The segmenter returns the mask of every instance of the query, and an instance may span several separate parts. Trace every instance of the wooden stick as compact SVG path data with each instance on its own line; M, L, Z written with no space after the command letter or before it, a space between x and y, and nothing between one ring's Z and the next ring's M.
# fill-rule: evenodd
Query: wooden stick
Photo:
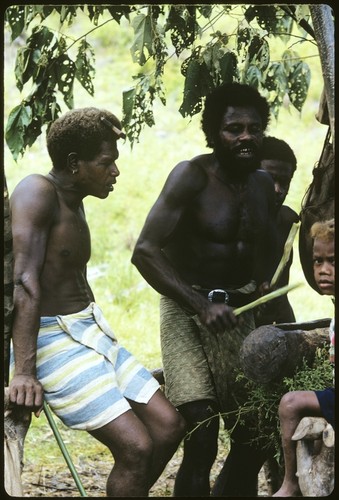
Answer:
M273 277L270 284L271 287L275 285L280 277L282 272L288 261L290 256L293 245L293 242L300 225L300 222L296 223L293 223L291 227L290 231L284 246L284 249L282 257Z
M121 138L125 139L126 138L126 134L114 125L108 120L104 117L102 115L101 119L104 124L108 127L112 129L112 131L119 137L117 138Z
M238 308L234 309L233 313L237 316L246 311L265 303L273 299L285 294L294 289L302 285L304 283L295 283L297 284L287 285L271 292L261 297L250 303Z

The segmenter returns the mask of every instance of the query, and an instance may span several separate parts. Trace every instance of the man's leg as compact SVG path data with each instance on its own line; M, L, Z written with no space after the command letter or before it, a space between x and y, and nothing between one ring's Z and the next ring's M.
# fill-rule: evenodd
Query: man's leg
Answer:
M175 481L174 496L179 497L201 497L210 495L210 471L217 454L217 445L219 426L219 420L218 413L213 402L204 400L205 401L197 401L185 404L178 408L188 424L188 430L193 432L185 438L184 447L184 456ZM198 426L198 422L206 422L203 424Z
M150 487L158 478L175 451L184 435L186 426L184 420L176 409L169 402L159 389L146 405L129 401L132 409L101 428L90 432L93 436L107 446L111 451L114 458L114 465L107 482L107 496L117 497L134 496L147 497Z
M152 459L153 445L152 440L145 426L131 409L100 428L89 433L109 448L114 458L114 465L107 481L106 490L107 496L112 497L125 497L134 496L147 497L149 488L149 472Z
M160 476L168 462L176 451L185 433L186 427L186 422L182 416L168 400L159 389L146 405L134 402L129 400L130 405L135 413L145 426L152 440L153 448L149 477L149 488L153 485Z
M254 444L249 444L250 439L254 436L243 426L237 425L231 437L231 445L230 450L223 467L213 487L211 496L220 497L257 497L258 477L259 472L269 454Z

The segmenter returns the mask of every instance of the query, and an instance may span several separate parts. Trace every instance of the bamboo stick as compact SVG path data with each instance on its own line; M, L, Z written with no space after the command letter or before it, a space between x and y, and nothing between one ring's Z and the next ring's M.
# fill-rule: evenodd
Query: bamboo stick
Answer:
M294 239L300 226L300 222L296 223L293 223L290 230L289 234L285 243L284 248L283 254L278 266L272 279L270 285L272 288L276 284L281 275L281 274L289 259L293 245Z
M302 285L304 283L294 283L296 284L287 285L271 292L261 297L250 303L238 308L234 309L233 313L237 316L246 311L265 303L280 296L285 294L294 289Z
M47 419L51 427L58 444L67 464L76 484L81 496L86 497L88 496L85 491L78 474L73 463L68 451L64 443L58 428L54 420L51 412L45 400L43 406Z

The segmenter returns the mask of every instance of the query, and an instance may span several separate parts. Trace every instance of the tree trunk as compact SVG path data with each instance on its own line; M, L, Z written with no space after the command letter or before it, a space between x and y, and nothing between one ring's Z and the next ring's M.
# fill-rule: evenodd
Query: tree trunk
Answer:
M334 173L335 121L335 72L334 49L334 23L330 6L325 4L315 4L309 6L314 27L315 37L319 52L324 82L324 87L319 106L317 118L320 122L329 126L329 132L326 138L322 154L318 164L313 171L313 179L303 199L300 217L301 221L299 237L299 248L300 260L305 277L310 286L319 293L318 289L314 281L312 261L312 241L309 235L310 228L314 222L334 218L334 188L335 184Z
M309 6L312 18L316 41L318 46L324 82L324 87L326 98L329 117L329 122L334 144L335 138L335 70L334 47L334 24L332 16L332 10L330 6L325 4L315 4Z
M12 241L11 220L10 216L9 199L5 176L4 177L4 369L5 385L8 385L9 369L9 364L10 344L12 324L13 302L13 262Z
M313 361L316 348L328 342L328 330L331 319L325 319L303 323L296 323L261 326L252 331L244 341L240 351L240 360L245 374L249 379L262 384L266 384L277 381L284 377L293 375L297 366L300 366L304 357L310 363Z
M7 494L11 496L23 496L21 476L23 465L24 442L31 420L31 412L27 410L15 408L11 408L9 401L8 388L5 388L4 409L4 450L5 472L5 489Z

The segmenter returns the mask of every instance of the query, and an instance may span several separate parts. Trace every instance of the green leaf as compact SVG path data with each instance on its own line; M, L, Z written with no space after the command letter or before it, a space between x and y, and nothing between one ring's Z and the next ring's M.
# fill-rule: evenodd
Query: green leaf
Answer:
M119 23L123 15L128 21L129 19L129 15L132 10L134 10L133 6L115 5L111 5L113 6L107 6L108 11L116 22Z
M196 22L195 13L195 9L185 12L185 6L173 5L170 9L165 27L166 31L170 30L171 34L171 39L178 57L184 49L190 47L193 43L200 31L199 25Z
M90 45L85 39L81 40L77 55L75 62L75 76L88 93L92 96L94 95L94 90L93 81L95 73L94 65L94 51L91 45Z
M308 90L310 82L310 70L307 64L301 61L297 63L291 76L289 80L290 89L289 90L289 97L292 104L300 113L307 97Z
M13 41L23 32L25 25L25 17L24 15L25 11L25 7L21 5L17 6L8 7L5 12L5 19L8 23L10 27L11 31L11 41Z
M12 109L9 116L6 128L5 139L6 137L6 142L15 160L16 161L20 153L23 153L25 145L24 137L26 128L28 127L32 120L32 109L23 102L19 105Z
M59 56L53 67L54 71L57 81L59 90L62 92L66 104L70 109L74 107L73 96L73 89L75 74L75 64L66 54L62 54L64 55Z
M190 57L186 69L186 75L184 89L184 96L183 101L179 109L179 111L184 117L188 115L191 116L201 111L202 107L202 100L206 95L214 86L211 75L205 63L204 62L200 63L196 57Z
M263 87L270 91L276 91L278 88L283 89L287 89L287 76L285 70L284 64L279 62L273 62L269 67L266 76L266 80L262 82Z
M244 76L244 82L251 86L256 88L258 89L261 83L262 79L262 73L258 67L254 65L250 65L247 69Z
M237 75L237 58L235 54L231 51L227 51L220 59L220 71L221 83L230 83L234 80Z
M248 11L250 12L250 20L247 22L251 22L253 19L255 17L260 27L268 32L272 32L276 31L278 22L279 20L279 16L277 12L277 7L273 5L257 5L249 8L244 17L248 17Z
M122 92L123 93L123 121L124 125L125 125L131 122L132 118L135 99L136 93L136 88L134 87Z
M146 61L146 57L145 52L147 49L148 54L151 55L153 54L152 43L152 30L151 19L149 15L139 14L132 21L132 26L134 30L135 34L134 41L131 48L131 53L133 61L140 65L144 65Z

